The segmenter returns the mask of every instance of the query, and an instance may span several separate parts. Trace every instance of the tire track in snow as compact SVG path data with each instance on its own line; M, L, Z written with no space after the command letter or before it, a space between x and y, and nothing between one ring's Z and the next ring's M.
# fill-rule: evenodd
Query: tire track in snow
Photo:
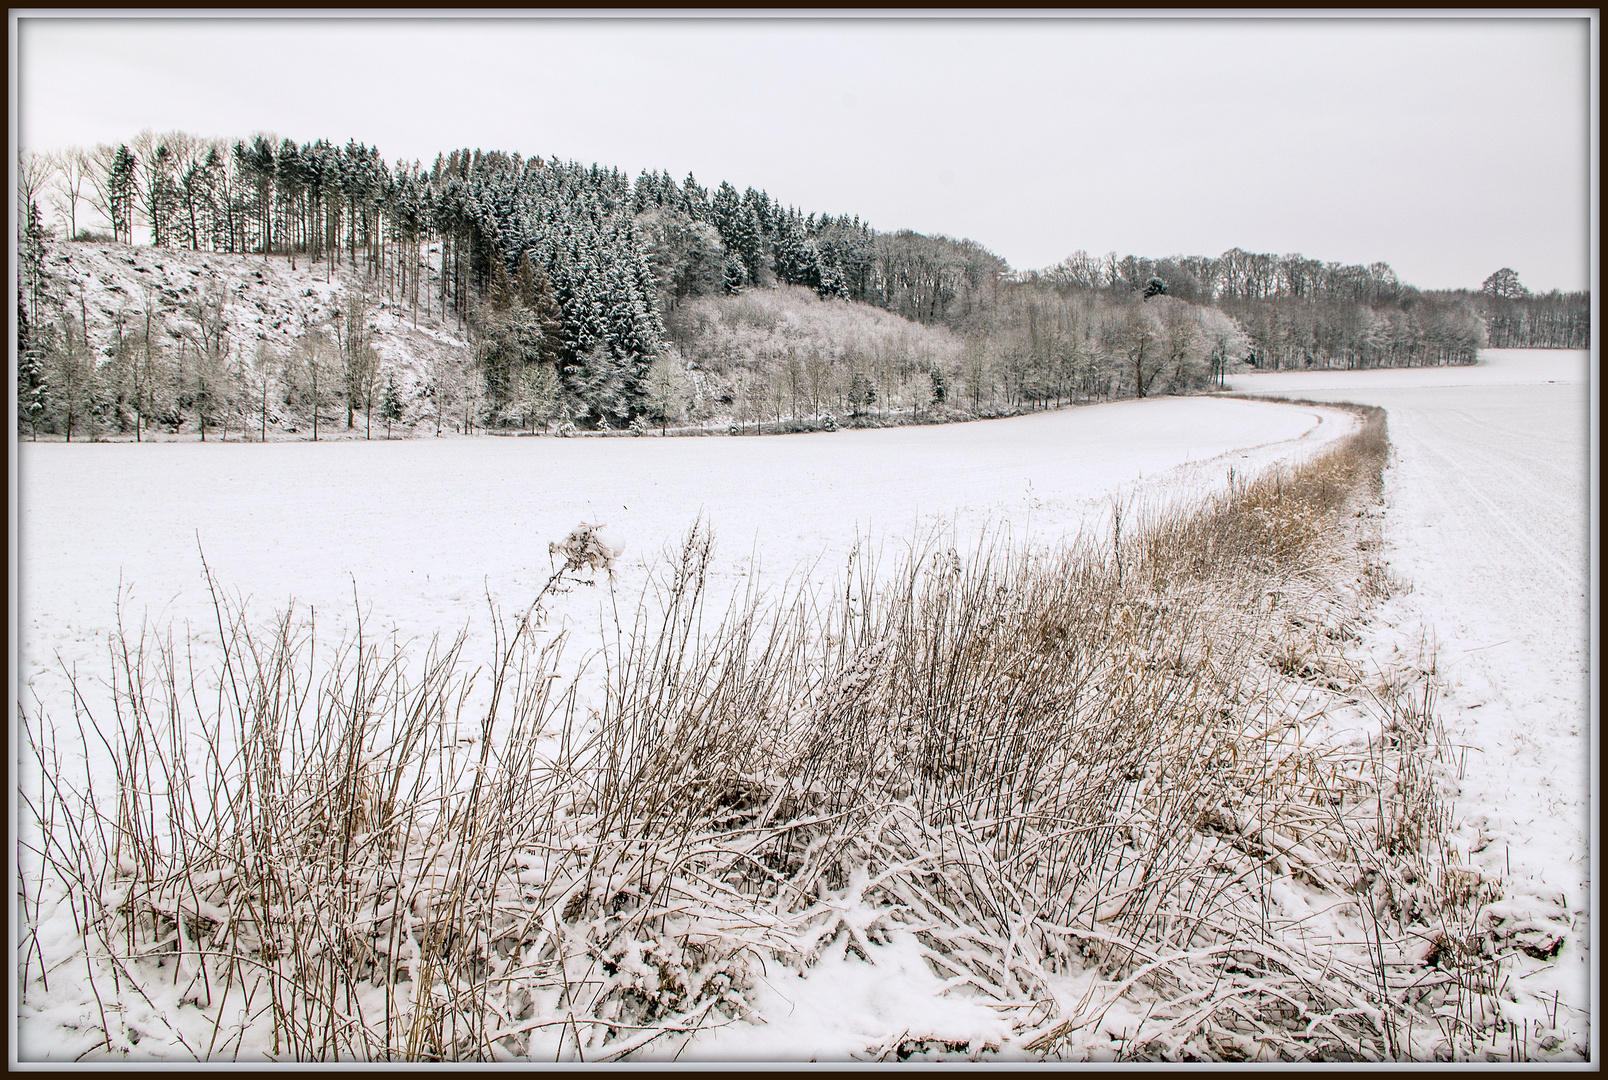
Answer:
M1427 472L1440 475L1456 485L1457 493L1483 510L1483 514L1470 513L1466 503L1461 504L1442 489L1431 486L1427 488L1449 515L1459 518L1461 527L1468 533L1494 528L1500 529L1515 545L1522 547L1536 563L1551 571L1555 579L1551 593L1579 585L1576 574L1553 547L1543 542L1532 529L1525 526L1523 515L1501 505L1487 493L1493 479L1502 480L1500 486L1511 491L1524 484L1527 474L1492 454L1476 455L1471 462L1465 449L1475 445L1464 432L1452 430L1448 425L1430 420L1428 424L1434 432L1434 438L1416 437L1411 443L1411 453L1426 460ZM1463 452L1456 455L1444 448L1454 441Z
M1375 631L1377 649L1392 645L1412 655L1415 622L1432 629L1438 640L1445 691L1439 710L1452 741L1472 747L1454 812L1462 828L1448 840L1467 859L1505 882L1510 898L1564 896L1572 932L1555 966L1525 976L1524 993L1559 996L1566 1013L1587 1018L1575 1030L1589 1031L1591 733L1589 671L1589 382L1584 355L1490 352L1456 383L1428 368L1423 388L1376 373L1306 373L1290 376L1257 376L1237 381L1236 389L1333 401L1356 401L1385 406L1395 455L1387 477L1386 543L1396 571L1411 580L1414 591L1388 600Z

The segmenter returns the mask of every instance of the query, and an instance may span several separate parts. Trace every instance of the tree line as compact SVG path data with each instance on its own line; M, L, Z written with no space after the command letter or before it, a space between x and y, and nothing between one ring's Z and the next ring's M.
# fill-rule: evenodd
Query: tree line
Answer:
M1522 284L1516 271L1504 266L1484 280L1478 294L1471 297L1467 290L1459 290L1455 295L1472 299L1477 303L1485 321L1490 348L1543 348L1588 349L1590 345L1590 298L1588 292L1561 292L1555 289L1544 294L1534 294Z
M962 330L911 320L868 304L844 303L800 286L783 284L731 294L713 293L686 299L666 315L667 351L654 361L647 402L651 424L730 425L734 432L829 430L841 424L864 426L1005 416L1064 405L1189 391L1215 385L1244 355L1249 341L1232 319L1213 309L1158 295L1147 298L1088 295L1067 299L1007 289L988 310L991 319Z
M80 399L97 365L127 350L121 325L110 342L91 342L87 313L74 325L64 297L54 297L42 254L57 230L47 225L40 203L50 206L66 238L270 257L359 278L365 305L374 298L456 323L469 340L472 375L459 390L466 424L514 425L556 418L589 428L665 421L667 387L688 383L689 350L667 342L667 327L693 301L783 286L872 306L955 335L959 367L918 365L929 402L953 403L948 384L963 384L975 412L1202 386L1242 359L1263 368L1384 366L1470 362L1481 345L1583 347L1590 320L1584 293L1531 297L1515 280L1473 292L1423 292L1400 282L1385 263L1357 266L1233 250L1216 257L1073 256L1044 271L1018 273L976 241L876 230L856 217L804 212L758 190L646 170L633 180L618 169L468 148L438 155L432 165L388 160L363 142L224 140L146 131L125 143L47 155L23 154L19 164L19 393L25 418L67 430L94 402ZM169 395L168 414L208 402L205 368L228 362L211 354L205 318L189 310L177 365L191 389ZM366 363L352 336L333 324L309 329L342 375L349 424ZM281 363L280 400L318 408L328 377L290 378ZM136 428L154 405L126 387ZM421 387L441 415L446 387L432 377ZM846 374L846 386L875 386L869 371ZM864 394L844 392L840 404L868 406Z

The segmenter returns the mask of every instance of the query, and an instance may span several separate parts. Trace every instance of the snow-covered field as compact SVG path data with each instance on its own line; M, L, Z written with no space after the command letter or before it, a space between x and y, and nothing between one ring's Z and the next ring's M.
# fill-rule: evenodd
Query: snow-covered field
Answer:
M1521 999L1530 1005L1559 993L1562 1007L1583 1034L1594 1011L1589 949L1592 916L1593 716L1600 701L1592 668L1590 598L1595 595L1590 543L1594 512L1590 405L1595 361L1585 352L1503 350L1486 352L1477 367L1251 375L1232 379L1232 389L1326 401L1359 401L1386 407L1395 459L1387 475L1386 537L1391 571L1413 587L1389 600L1374 626L1376 651L1416 650L1420 630L1434 635L1444 689L1439 708L1451 740L1469 747L1466 772L1454 811L1464 857L1492 876L1505 878L1506 903L1527 919L1564 922L1572 930L1556 965L1513 974Z
M1238 401L1170 399L1123 402L992 422L758 438L637 439L465 438L319 444L20 444L20 674L47 687L60 661L99 671L121 581L127 619L209 625L212 615L197 545L220 583L250 599L254 613L265 618L292 599L316 608L321 626L349 620L356 595L368 616L368 630L425 638L472 625L466 658L488 661L487 593L508 611L527 605L552 571L547 547L585 520L620 550L616 588L624 603L635 602L661 552L675 547L701 514L717 538L715 602L757 573L771 587L804 570L823 580L837 573L857 536L876 549L949 526L959 547L990 521L1047 540L1075 530L1117 492L1125 498L1206 487L1234 465L1241 473L1305 452L1353 429L1344 412ZM552 605L576 637L572 658L597 641L603 594L578 590Z

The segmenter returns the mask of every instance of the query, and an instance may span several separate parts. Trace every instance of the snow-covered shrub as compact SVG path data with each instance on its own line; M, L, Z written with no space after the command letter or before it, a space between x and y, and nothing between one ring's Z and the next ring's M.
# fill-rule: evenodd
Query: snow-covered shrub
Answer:
M822 299L809 289L786 285L775 288L751 289L736 295L696 297L680 304L666 316L667 329L682 358L707 382L724 387L724 393L699 395L704 401L688 405L694 420L712 419L723 410L719 398L726 397L725 410L741 406L740 382L759 382L767 418L804 417L847 405L851 379L857 370L871 383L883 408L909 410L927 403L932 368L953 366L961 351L961 341L947 329L915 323L868 304Z
M462 638L411 658L358 635L316 661L312 628L287 612L265 629L251 627L241 609L216 594L224 665L237 679L212 710L195 711L208 698L181 676L170 644L143 632L124 635L113 686L117 701L114 802L101 806L56 768L41 812L79 814L83 833L43 833L40 851L52 884L87 904L86 961L98 991L156 1002L152 1019L105 1021L104 1049L115 1054L141 1042L188 1056L268 1055L299 1060L482 1060L575 1058L609 1061L660 1036L739 1015L755 975L756 949L786 953L786 937L726 908L718 881L727 852L705 817L691 834L679 815L654 816L619 749L616 721L590 731L550 676L557 646L531 643L534 609L510 625L501 620L488 711L477 718L463 712L470 677L458 664ZM585 526L564 543L565 569L605 568L610 553ZM58 761L50 729L29 727L40 761Z

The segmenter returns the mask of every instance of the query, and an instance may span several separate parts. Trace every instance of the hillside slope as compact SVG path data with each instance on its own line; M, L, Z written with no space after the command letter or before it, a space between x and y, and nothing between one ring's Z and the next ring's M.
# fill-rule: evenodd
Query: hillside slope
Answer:
M118 334L144 344L147 312L152 313L149 333L154 347L174 357L196 330L197 306L220 293L229 364L259 365L259 347L281 360L292 356L302 336L315 327L333 331L349 299L361 293L370 297L366 323L382 372L395 371L405 410L401 429L435 419L429 389L434 381L460 385L470 354L468 338L455 311L443 318L439 300L416 308L388 297L382 283L352 268L284 258L168 249L101 242L52 244L45 262L58 307L52 321L68 320L83 331L104 378L115 378ZM282 385L270 404L270 422L283 434L310 420ZM344 411L326 405L324 420L344 423ZM115 417L105 417L106 434L116 434L121 426ZM194 418L186 417L171 429L193 431ZM422 293L432 294L433 272Z

